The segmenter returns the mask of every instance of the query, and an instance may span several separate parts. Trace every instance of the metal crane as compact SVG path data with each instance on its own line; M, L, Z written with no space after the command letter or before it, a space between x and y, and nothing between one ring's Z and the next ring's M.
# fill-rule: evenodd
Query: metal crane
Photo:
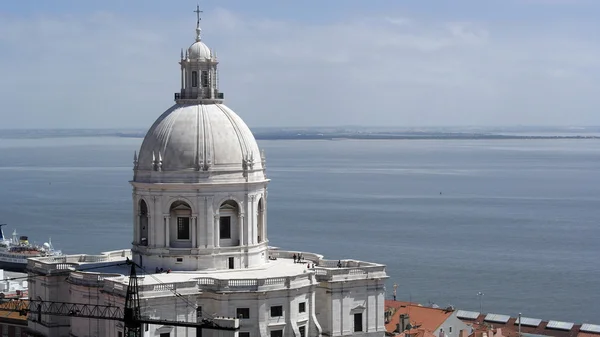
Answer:
M42 322L42 315L65 316L109 320L115 320L123 322L124 328L124 336L129 337L143 337L142 325L147 324L166 325L171 326L196 328L197 336L202 336L202 329L235 331L239 329L239 324L235 323L230 326L221 326L211 319L198 317L199 322L191 322L175 320L153 319L141 315L138 279L136 271L136 267L142 268L133 261L128 258L125 263L131 266L128 286L125 301L125 306L123 310L117 306L84 304L80 303L58 302L53 302L33 299L27 300L15 300L8 302L8 305L0 309L0 311L6 311L19 312L21 316L30 315L38 315L32 320Z

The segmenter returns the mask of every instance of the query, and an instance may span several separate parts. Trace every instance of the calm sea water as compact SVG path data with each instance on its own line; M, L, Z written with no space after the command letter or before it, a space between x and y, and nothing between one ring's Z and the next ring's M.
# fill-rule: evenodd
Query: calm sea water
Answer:
M387 288L390 297L393 283L398 283L398 298L479 311L478 291L484 292L481 304L483 311L505 314L582 322L600 323L600 140L403 141L264 141L259 144L266 150L268 175L272 180L269 192L269 237L272 244L289 249L319 252L332 259L353 258L386 263L390 277ZM39 242L51 236L54 245L69 253L86 252L90 253L129 247L131 240L131 198L132 156L142 140L118 138L66 138L62 139L0 139L0 222L9 224L4 233L9 235L13 228Z

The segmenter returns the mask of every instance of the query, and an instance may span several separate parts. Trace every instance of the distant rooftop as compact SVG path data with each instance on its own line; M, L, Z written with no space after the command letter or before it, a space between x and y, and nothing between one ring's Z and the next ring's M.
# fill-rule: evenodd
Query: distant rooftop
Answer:
M600 326L593 324L578 324L571 322L552 320L545 321L539 318L521 317L521 331L523 337L545 337L549 336L556 337L600 337ZM501 327L502 333L505 337L518 337L519 319L505 315L492 313L484 314L472 311L458 310L457 317L473 327L475 331L486 331L491 328L496 329Z

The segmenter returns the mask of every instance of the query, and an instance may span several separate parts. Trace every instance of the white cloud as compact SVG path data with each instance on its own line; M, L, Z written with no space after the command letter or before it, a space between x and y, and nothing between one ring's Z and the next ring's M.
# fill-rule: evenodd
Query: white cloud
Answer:
M326 24L315 24L248 18L225 9L209 12L202 22L205 42L217 51L220 59L220 82L228 104L252 126L283 125L419 125L546 124L600 124L595 109L600 101L596 93L600 82L600 48L584 24L569 23L567 31L555 23L542 27L458 21L434 22L405 17L399 13ZM0 53L0 98L3 102L0 127L146 127L172 103L172 93L179 90L178 50L194 41L194 22L145 21L122 17L106 12L83 17L72 16L24 18L1 18Z

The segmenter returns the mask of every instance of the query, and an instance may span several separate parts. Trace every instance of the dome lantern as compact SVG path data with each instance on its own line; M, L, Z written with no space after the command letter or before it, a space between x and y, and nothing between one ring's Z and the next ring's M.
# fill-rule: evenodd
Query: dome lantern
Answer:
M198 5L195 11L197 15L196 36L195 41L186 51L184 58L182 53L180 62L181 68L181 88L179 92L175 93L174 98L176 102L181 104L194 103L222 103L224 97L223 93L218 91L218 75L217 66L218 62L216 56L206 44L201 40L200 15L201 11Z

